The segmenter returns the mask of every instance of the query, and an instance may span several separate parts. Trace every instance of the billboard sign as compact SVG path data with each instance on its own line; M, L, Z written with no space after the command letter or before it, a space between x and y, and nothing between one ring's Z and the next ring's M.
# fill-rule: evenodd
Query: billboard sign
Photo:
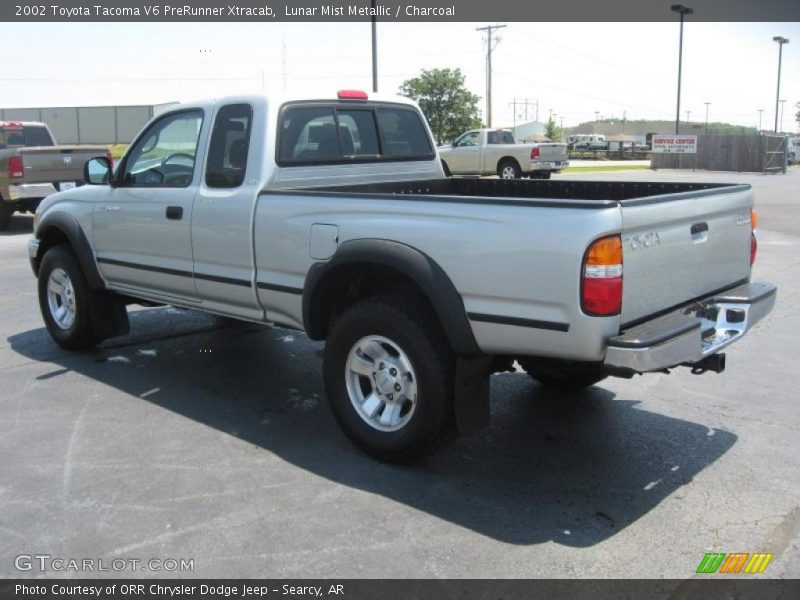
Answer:
M697 150L697 136L687 135L654 135L652 138L652 153L687 153L696 154Z

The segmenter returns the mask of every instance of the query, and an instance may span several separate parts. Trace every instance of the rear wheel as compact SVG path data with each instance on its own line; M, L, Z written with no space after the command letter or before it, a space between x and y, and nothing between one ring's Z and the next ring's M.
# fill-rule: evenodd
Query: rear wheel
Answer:
M564 390L579 390L593 385L608 377L601 365L593 363L586 363L529 357L521 357L517 361L529 375L544 386Z
M7 230L10 224L14 209L10 206L4 203L0 197L0 231L4 231Z
M324 373L327 395L336 419L349 438L362 450L382 460L390 462L405 462L433 452L454 437L453 416L453 383L455 359L435 319L422 301L414 299L397 300L393 297L383 296L358 302L347 310L336 320L327 339L324 361Z
M49 335L61 346L68 349L84 350L92 348L100 341L95 337L92 326L89 301L89 287L77 259L69 247L64 244L48 249L42 260L38 277L38 290L40 307Z
M504 159L498 166L498 176L502 179L517 179L521 178L522 174L520 167L514 160L508 159Z

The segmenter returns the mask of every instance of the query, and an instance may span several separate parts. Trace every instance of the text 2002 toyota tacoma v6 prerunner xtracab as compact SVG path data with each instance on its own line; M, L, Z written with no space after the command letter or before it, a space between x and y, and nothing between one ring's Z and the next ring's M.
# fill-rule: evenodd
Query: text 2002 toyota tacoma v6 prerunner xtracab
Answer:
M627 376L685 365L698 372L724 369L722 349L739 339L774 307L776 287L749 281L756 250L752 193L749 185L446 179L425 121L415 104L405 99L345 91L334 96L295 100L239 97L175 106L152 121L133 143L112 175L101 156L86 164L87 186L49 196L40 207L28 253L38 278L41 309L50 334L62 347L83 349L128 331L126 303L158 303L194 308L249 321L278 323L326 341L323 371L331 408L347 435L364 450L385 460L402 461L435 449L455 431L470 432L488 423L490 374L517 361L544 386L587 387L608 375Z

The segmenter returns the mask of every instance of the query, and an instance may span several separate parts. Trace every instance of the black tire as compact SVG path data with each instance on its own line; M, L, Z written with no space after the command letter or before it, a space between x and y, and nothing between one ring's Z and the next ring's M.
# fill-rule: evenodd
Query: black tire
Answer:
M14 212L13 207L6 205L8 204L3 203L2 198L0 198L0 231L5 231L9 228L12 216Z
M518 362L528 374L542 385L546 387L568 391L580 390L591 386L605 379L607 375L603 370L602 365L591 363L584 363L529 357L520 357Z
M64 348L72 350L87 350L93 348L99 341L93 331L89 301L89 286L78 261L71 249L66 245L59 245L51 248L45 253L40 266L38 278L38 289L40 309L48 331L51 336L58 345ZM62 269L70 279L74 298L75 314L74 321L68 328L64 328L56 323L55 318L51 313L48 296L48 285L51 273L56 269Z
M402 463L433 453L455 437L453 401L455 358L434 316L421 300L413 298L401 300L383 296L364 300L353 305L338 317L330 330L325 347L323 370L327 395L334 415L345 433L355 445L370 455L387 462ZM389 340L405 353L412 366L416 388L416 404L405 425L394 431L382 431L367 423L350 399L347 383L347 364L351 351L359 341L368 336L380 336Z
M444 160L441 160L441 162L445 176L446 177L452 177L452 174L447 164Z
M519 179L522 177L522 173L521 169L519 165L515 160L511 159L503 159L498 165L497 172L498 176L502 179L512 179L503 175L508 169L508 172L513 172L513 179Z

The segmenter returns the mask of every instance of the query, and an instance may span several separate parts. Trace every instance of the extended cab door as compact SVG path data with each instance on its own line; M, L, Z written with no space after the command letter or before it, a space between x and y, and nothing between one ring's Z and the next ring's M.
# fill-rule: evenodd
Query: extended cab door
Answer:
M479 174L481 170L481 131L471 131L464 134L454 142L451 150L447 158L448 166L453 174Z
M260 157L264 154L253 149L265 147L266 123L265 109L257 110L248 102L221 105L214 114L204 172L195 202L192 223L192 240L196 288L204 306L210 309L249 319L262 320L263 316L254 287L255 269L253 253L252 220L259 188Z
M118 286L186 299L197 299L193 275L191 232L192 206L198 185L201 136L203 131L204 111L198 108L168 113L150 124L129 150L115 175L115 186L100 189L93 214L93 236L98 265L102 274L110 283Z

